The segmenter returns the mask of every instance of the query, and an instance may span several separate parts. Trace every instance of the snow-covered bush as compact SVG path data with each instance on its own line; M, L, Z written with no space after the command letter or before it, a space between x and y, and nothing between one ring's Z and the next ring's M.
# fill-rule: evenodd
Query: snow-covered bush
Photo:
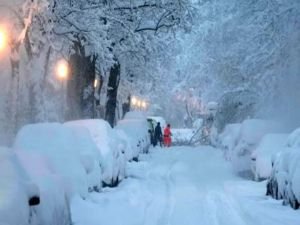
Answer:
M272 196L277 199L283 199L285 204L289 204L295 209L300 208L300 145L299 147L300 139L300 133L298 128L289 136L286 147L273 158L271 175L268 181L267 186L267 194Z
M29 202L32 197L39 198L39 190L37 186L32 182L16 156L11 149L3 148L0 147L0 224L7 225L36 225L36 215L32 209L38 206L31 206L30 208Z
M36 220L37 224L48 225L58 224L65 225L71 225L71 219L69 199L67 197L64 191L63 180L64 178L59 175L52 172L50 164L46 158L38 154L34 154L22 151L16 151L17 158L19 159L20 163L26 171L31 180L38 186L40 194L40 204L34 210L36 216Z
M257 119L249 119L251 120L246 120L242 122L239 132L237 142L232 151L230 157L235 171L241 174L249 174L251 167L251 155L261 140L266 134L271 133L275 133L280 131L280 127L277 123L270 121L263 120Z
M24 126L18 133L14 145L15 150L39 154L45 157L49 162L53 172L62 177L64 181L64 188L67 193L69 199L73 194L77 193L86 198L88 191L88 181L86 172L83 166L77 151L75 150L76 142L75 137L71 131L71 130L58 123L45 123L41 124L33 124Z
M118 184L118 183L124 176L125 171L121 171L123 167L125 158L121 150L118 146L118 140L116 139L117 135L116 135L111 127L106 121L98 119L88 119L90 120L85 120L71 121L66 123L66 126L72 126L83 127L88 129L92 138L96 145L99 152L100 152L102 160L101 164L102 168L102 180L105 185L114 186Z
M150 136L148 132L148 127L147 118L140 112L130 112L125 115L125 116L123 120L118 121L118 123L116 127L115 125L115 129L119 129L124 131L127 135L131 141L131 145L133 148L133 154L135 159L137 159L138 155L141 153L147 153L150 145Z
M251 169L254 175L256 181L257 180L266 179L270 177L272 168L272 157L282 150L286 144L287 142L288 134L266 134L262 139L258 146L254 151L251 156Z

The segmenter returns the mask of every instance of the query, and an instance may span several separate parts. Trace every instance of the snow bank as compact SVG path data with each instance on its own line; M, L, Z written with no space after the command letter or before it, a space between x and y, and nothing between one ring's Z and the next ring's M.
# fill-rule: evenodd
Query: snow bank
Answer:
M39 154L47 158L54 173L55 173L62 177L64 181L64 188L67 193L69 198L75 193L79 193L82 197L86 197L88 192L88 182L86 172L76 151L76 140L70 129L68 129L62 125L57 123L45 123L41 124L25 125L18 133L14 145L14 149L31 153Z
M32 218L30 215L29 198L32 197L29 189L30 185L30 180L24 169L14 154L11 149L0 148L0 224L9 225L28 225L28 221Z
M117 135L115 134L113 130L107 122L103 120L97 119L88 119L90 120L85 120L71 121L66 123L66 126L71 126L84 127L89 130L91 136L97 147L98 151L100 151L101 156L102 160L101 164L102 168L102 180L105 184L110 185L114 185L118 182L119 178L119 173L122 177L125 172L120 170L123 166L124 162L120 162L125 159L124 158L118 146L118 140L116 139Z
M287 142L288 134L266 134L262 139L258 146L252 154L251 156L252 162L252 170L256 180L266 179L267 177L268 179L271 174L272 166L272 159L274 155L275 155L283 149Z

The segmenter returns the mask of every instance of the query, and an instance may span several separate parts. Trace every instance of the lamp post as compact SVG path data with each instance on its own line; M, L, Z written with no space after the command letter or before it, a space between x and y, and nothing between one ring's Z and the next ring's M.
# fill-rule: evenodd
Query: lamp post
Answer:
M69 66L67 62L68 61L61 59L63 60L61 60L57 62L55 70L57 79L60 81L61 81L61 85L62 99L62 104L61 108L62 112L62 120L64 120L64 116L65 106L64 107L65 102L65 98L64 87L65 82L67 79L69 75Z

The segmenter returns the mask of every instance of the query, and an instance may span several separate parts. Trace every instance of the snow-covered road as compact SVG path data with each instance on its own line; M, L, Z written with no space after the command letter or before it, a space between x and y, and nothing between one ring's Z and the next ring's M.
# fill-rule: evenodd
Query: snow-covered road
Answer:
M281 203L265 196L265 183L259 183L243 180L235 176L232 172L229 164L225 162L220 151L209 147L190 148L186 147L176 147L167 149L152 149L151 154L142 156L140 162L128 164L128 178L116 188L105 188L102 193L92 193L88 199L83 200L76 196L72 203L72 214L74 225L202 225L300 225L300 212L281 205Z

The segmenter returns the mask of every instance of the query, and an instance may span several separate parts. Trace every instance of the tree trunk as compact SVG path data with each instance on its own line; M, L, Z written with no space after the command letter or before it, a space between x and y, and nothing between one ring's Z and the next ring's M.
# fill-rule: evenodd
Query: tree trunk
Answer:
M115 120L117 101L117 96L120 78L120 65L118 62L111 68L110 72L107 90L107 99L106 108L105 121L106 119L113 128L115 124Z
M70 58L70 63L71 71L70 78L67 82L67 107L66 120L72 120L86 118L94 118L94 88L93 86L95 78L95 73L96 56L85 56L84 48L79 41L74 43L75 52Z

